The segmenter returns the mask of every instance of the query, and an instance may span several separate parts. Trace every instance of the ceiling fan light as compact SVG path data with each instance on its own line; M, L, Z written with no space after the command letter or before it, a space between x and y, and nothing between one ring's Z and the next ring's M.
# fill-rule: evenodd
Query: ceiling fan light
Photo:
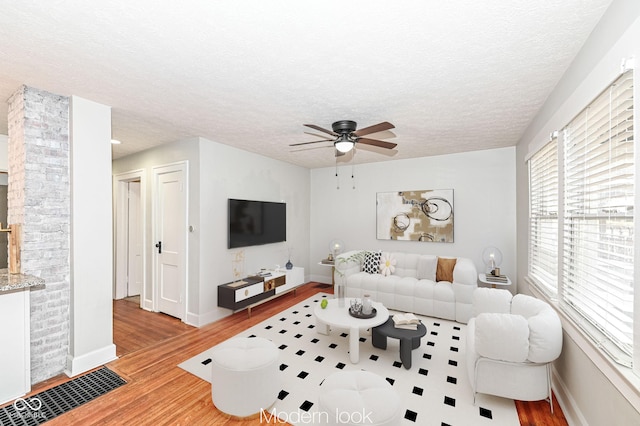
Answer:
M349 152L354 146L354 142L349 140L344 140L344 139L338 141L334 143L335 148L340 152L345 153Z

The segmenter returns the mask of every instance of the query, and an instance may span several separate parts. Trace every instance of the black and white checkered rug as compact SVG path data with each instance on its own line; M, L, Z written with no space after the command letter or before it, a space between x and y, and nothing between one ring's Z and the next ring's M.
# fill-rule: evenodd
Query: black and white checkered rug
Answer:
M387 379L401 396L404 416L402 425L519 425L518 415L513 400L478 394L474 405L471 387L467 377L464 357L465 349L465 324L428 317L420 317L427 328L427 335L422 338L420 347L412 351L412 369L406 370L400 362L398 340L389 338L386 351L372 347L370 332L361 332L360 363L352 364L349 360L347 330L332 330L329 336L316 333L313 309L324 298L332 299L333 295L320 293L240 333L236 337L258 336L271 340L281 349L280 368L283 378L283 388L274 407L277 413L292 413L287 420L291 421L301 412L313 413L316 409L321 382L329 375L339 370L367 370ZM178 365L183 369L210 383L210 349Z

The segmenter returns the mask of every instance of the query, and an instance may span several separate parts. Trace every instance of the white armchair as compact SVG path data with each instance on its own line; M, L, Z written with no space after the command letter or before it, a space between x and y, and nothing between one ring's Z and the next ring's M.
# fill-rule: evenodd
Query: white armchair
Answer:
M560 355L562 347L562 329L560 320L554 309L545 302L530 296L519 294L513 297L508 290L485 288L477 288L473 295L473 318L469 321L467 329L467 351L466 358L468 375L473 388L474 398L478 392L524 401L534 401L548 398L553 413L553 405L551 393L551 363Z

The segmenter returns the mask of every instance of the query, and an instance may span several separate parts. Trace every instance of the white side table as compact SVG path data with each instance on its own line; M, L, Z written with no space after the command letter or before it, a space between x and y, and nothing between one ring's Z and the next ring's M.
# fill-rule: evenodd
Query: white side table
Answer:
M496 288L496 286L510 286L512 282L511 281L507 275L507 281L505 282L501 282L491 281L487 280L487 277L485 273L480 273L478 276L478 280L483 283L485 284L489 284L494 288Z
M331 277L332 281L331 283L332 287L335 287L335 280L334 275L335 267L335 263L325 263L321 261L322 262L318 262L318 265L326 267L331 267Z

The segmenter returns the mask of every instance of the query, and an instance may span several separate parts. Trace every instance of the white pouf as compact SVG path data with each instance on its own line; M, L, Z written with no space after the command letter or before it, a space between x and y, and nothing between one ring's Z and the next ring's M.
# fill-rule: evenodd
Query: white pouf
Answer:
M211 356L212 372L211 380L212 386L212 399L215 406L221 411L229 415L242 418L259 414L261 409L266 411L276 400L281 389L281 384L279 372L279 351L275 344L266 339L258 337L251 338L233 338L216 346Z
M331 425L399 425L401 420L401 399L395 389L384 378L367 371L342 371L333 374L326 378L322 384L319 399L318 410L321 414L321 420Z

